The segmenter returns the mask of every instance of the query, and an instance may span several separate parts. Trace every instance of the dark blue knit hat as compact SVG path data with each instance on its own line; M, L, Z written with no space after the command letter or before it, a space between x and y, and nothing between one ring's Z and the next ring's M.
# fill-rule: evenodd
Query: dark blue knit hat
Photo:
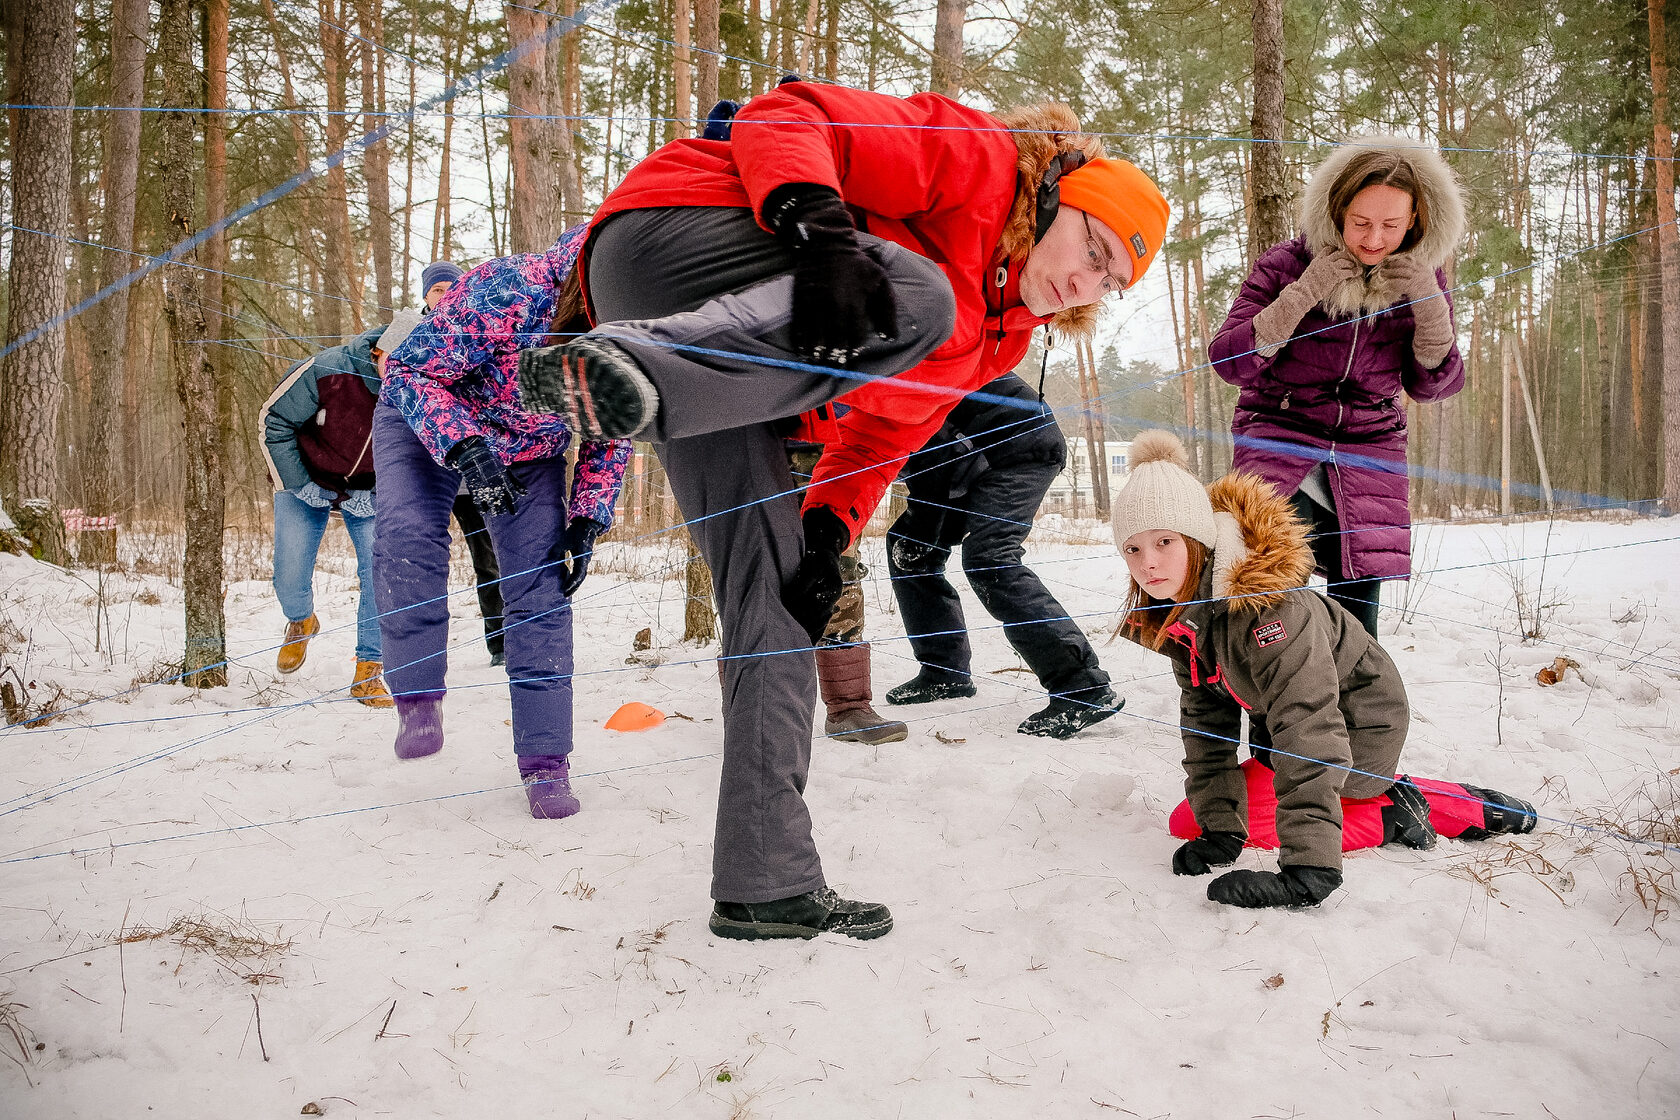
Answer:
M422 272L420 290L422 297L436 284L442 282L453 283L461 278L463 271L458 265L448 261L436 261L426 265Z

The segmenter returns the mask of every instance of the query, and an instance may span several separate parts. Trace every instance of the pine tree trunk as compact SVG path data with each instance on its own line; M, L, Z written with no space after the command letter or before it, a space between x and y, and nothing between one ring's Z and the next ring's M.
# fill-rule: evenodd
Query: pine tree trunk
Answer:
M417 103L417 64L414 60L416 56L418 17L417 13L409 12L408 75L407 102L411 110L406 119L406 160L403 221L403 238L400 256L402 263L400 305L406 308L420 301L411 301L410 277L413 252L414 176L417 139L417 121L412 109Z
M673 62L672 66L673 88L673 134L675 138L684 138L692 135L694 114L690 44L691 10L690 0L673 0Z
M289 57L282 29L271 0L263 0L264 11L271 31L282 82L282 107L286 110L293 143L293 166L296 173L307 174L310 162L310 148L292 78ZM295 192L301 219L294 229L295 250L313 267L318 268L321 262L317 239L320 229L317 183L309 182ZM312 297L314 334L335 338L342 334L342 302L323 298L318 293ZM303 286L313 289L315 285L311 282Z
M720 0L696 0L694 7L694 28L693 39L696 50L696 104L699 112L708 112L719 98L719 34Z
M580 52L583 26L574 26L577 0L561 0L561 12L568 30L558 41L551 43L550 54L554 67L551 77L551 87L556 98L556 123L552 133L557 141L557 166L562 204L559 225L563 228L592 213L584 194L581 146L576 143L582 102Z
M1680 236L1676 230L1675 186L1673 168L1673 132L1669 124L1668 73L1663 3L1648 3L1653 104L1658 256L1661 268L1662 432L1664 479L1661 487L1667 513L1680 513Z
M1289 205L1291 193L1284 164L1284 36L1282 0L1253 0L1253 92L1251 188L1253 212L1250 225L1248 265L1273 245L1289 240L1290 233Z
M937 4L930 84L930 91L956 98L961 93L963 76L963 42L968 0L938 0Z
M326 295L349 310L349 333L359 333L363 328L360 301L360 287L355 267L355 245L351 236L347 174L343 160L338 160L328 170L326 176L328 251L323 262ZM349 61L343 11L346 5L329 0L318 0L324 76L329 110L325 122L326 146L329 154L342 151L348 142L347 91Z
M141 112L135 111L142 104L149 16L148 0L114 0L110 32L112 113L107 116L101 193L104 200L100 241L113 250L100 255L99 289L110 287L134 266L126 251L133 250ZM129 288L114 292L88 311L90 395L85 464L84 510L91 518L115 517L119 501L118 465L125 379L129 363L127 349ZM108 564L117 560L117 530L114 524L108 529L83 530L78 543L79 558L83 564Z
M562 126L552 120L555 103L550 97L548 53L554 44L546 44L547 18L529 7L504 4L510 47L516 54L508 68L510 157L512 186L509 248L514 253L536 252L548 248L560 231L562 202L553 154L555 139L549 134Z
M74 0L31 0L16 5L8 16L8 40L17 51L13 90L19 104L66 107L57 109L32 108L18 113L12 147L13 226L8 284L7 350L0 379L0 497L39 557L55 565L68 562L58 496L57 443L66 336L63 323L47 327L65 311L67 290L64 237L69 234L71 175L71 111L75 26Z
M185 618L184 683L193 688L227 684L222 551L225 507L221 432L216 409L217 392L213 370L204 357L205 330L196 253L190 250L162 270L166 294L166 314L171 336L171 362L182 407L186 469L184 501L186 539L183 567ZM163 70L164 148L159 168L163 186L163 222L172 243L187 240L195 231L193 107L196 79L191 53L190 0L160 0L159 49Z
M390 149L388 139L384 137L364 148L363 167L369 213L369 235L376 292L373 302L373 314L381 321L388 319L393 306L393 259L389 170ZM362 96L364 136L385 127L386 100L384 56L377 45L383 41L383 20L380 6L372 0L357 0L358 26L365 41L361 45Z

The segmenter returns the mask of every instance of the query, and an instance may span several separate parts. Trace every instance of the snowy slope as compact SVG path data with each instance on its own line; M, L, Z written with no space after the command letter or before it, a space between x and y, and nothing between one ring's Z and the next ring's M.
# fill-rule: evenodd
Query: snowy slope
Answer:
M506 691L482 649L470 593L457 600L444 753L400 766L389 751L395 716L342 701L353 661L354 580L318 580L324 632L298 675L279 682L270 671L282 616L263 583L236 584L228 599L233 685L200 697L168 684L93 702L43 731L0 730L0 1056L0 1117L296 1116L312 1103L329 1117L543 1115L562 1117L1668 1117L1680 1115L1680 984L1674 848L1651 850L1571 822L1680 829L1680 521L1420 526L1417 581L1389 587L1383 639L1405 674L1415 710L1409 772L1472 781L1535 800L1546 818L1532 837L1354 854L1342 889L1317 911L1255 913L1217 907L1170 869L1166 815L1180 795L1175 694L1165 660L1108 637L1125 582L1111 545L1036 538L1032 559L1088 630L1129 703L1123 715L1063 744L1014 734L1041 694L970 596L980 696L912 711L911 740L876 749L818 741L808 793L831 883L892 905L898 927L883 941L751 945L714 940L705 925L721 724L712 651L681 646L681 585L596 573L580 599L576 784L586 811L566 822L530 821L512 763ZM94 579L0 555L6 663L42 687L107 698L179 653L180 590L155 579L108 577L98 647ZM884 580L869 589L877 696L914 671ZM626 700L645 700L674 717L653 732L619 735L600 726ZM653 623L660 665L626 664L634 631ZM1516 589L1541 614L1544 637L1522 642ZM1533 674L1561 654L1580 664L1548 689Z

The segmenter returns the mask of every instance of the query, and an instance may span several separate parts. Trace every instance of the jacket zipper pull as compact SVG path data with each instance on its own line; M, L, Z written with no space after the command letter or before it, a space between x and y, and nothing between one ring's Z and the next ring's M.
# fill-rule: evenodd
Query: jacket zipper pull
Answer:
M1286 393L1280 405L1280 410L1288 410L1290 406L1290 401L1292 394Z

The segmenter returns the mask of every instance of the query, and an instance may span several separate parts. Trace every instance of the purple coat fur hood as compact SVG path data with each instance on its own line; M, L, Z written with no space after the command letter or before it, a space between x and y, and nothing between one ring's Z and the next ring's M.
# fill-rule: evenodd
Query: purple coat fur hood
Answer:
M1270 249L1258 259L1209 349L1217 374L1241 390L1233 419L1234 469L1258 474L1287 497L1317 463L1324 461L1343 538L1343 572L1324 574L1340 578L1406 578L1410 570L1406 397L1422 402L1443 399L1462 389L1465 367L1456 343L1436 369L1422 368L1412 354L1413 314L1388 266L1400 252L1344 283L1305 314L1290 340L1268 357L1257 352L1252 319L1300 276L1316 255L1347 248L1341 232L1331 217L1329 199L1335 180L1358 154L1374 149L1399 149L1411 160L1430 219L1424 236L1404 252L1433 268L1444 290L1443 266L1450 262L1464 233L1465 216L1458 180L1437 151L1400 136L1362 136L1338 148L1317 168L1302 198L1301 236Z

